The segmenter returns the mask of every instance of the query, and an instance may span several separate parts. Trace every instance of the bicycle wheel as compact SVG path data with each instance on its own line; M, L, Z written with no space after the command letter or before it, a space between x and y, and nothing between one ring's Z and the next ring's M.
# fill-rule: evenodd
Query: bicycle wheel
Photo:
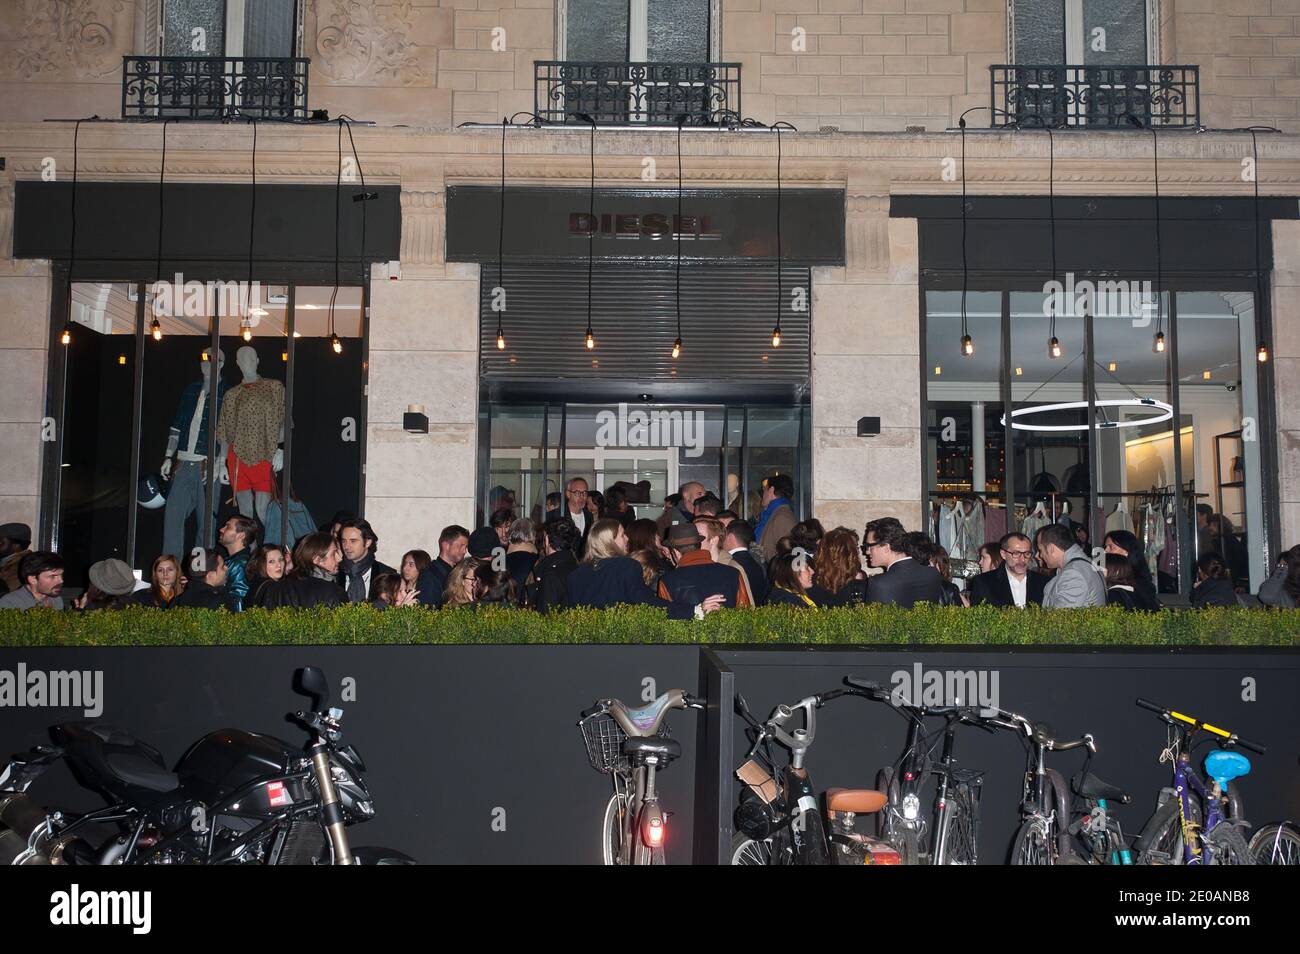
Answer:
M1135 842L1136 863L1142 865L1181 865L1185 863L1183 833L1179 810L1179 802L1175 796L1157 808L1140 833Z
M897 814L901 809L901 796L891 766L879 770L877 778L877 789L888 796L888 802L876 815L877 836L888 842L898 851L901 865L915 865L919 863L919 835L915 829L911 829L899 824Z
M1226 823L1222 823L1215 826L1203 839L1203 863L1207 865L1255 865L1255 861L1239 826Z
M773 864L772 853L772 838L757 840L738 832L733 837L731 849L731 865L761 865L765 866Z
M1051 841L1044 823L1039 819L1030 818L1022 824L1013 841L1010 860L1011 865L1053 865L1054 860Z
M603 864L608 866L621 864L621 853L623 838L624 796L614 793L607 804L603 817L601 842Z
M971 789L960 785L951 803L952 816L949 823L945 851L946 863L953 865L977 865L977 819L978 803L974 800Z
M1300 830L1288 822L1271 824L1263 826L1252 836L1248 846L1256 864L1263 865L1300 865Z

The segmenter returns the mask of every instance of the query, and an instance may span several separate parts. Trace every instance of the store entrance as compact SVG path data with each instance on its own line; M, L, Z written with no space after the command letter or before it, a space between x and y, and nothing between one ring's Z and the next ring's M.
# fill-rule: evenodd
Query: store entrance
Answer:
M750 406L743 404L624 402L598 403L542 402L529 404L488 404L480 424L487 437L480 473L479 516L504 508L540 522L561 505L566 482L579 477L599 496L591 498L593 508L615 483L625 488L636 517L657 517L665 498L687 481L698 481L741 518L756 519L759 512L759 483L773 472L791 474L797 488L806 488L810 456L808 441L808 407L799 404Z

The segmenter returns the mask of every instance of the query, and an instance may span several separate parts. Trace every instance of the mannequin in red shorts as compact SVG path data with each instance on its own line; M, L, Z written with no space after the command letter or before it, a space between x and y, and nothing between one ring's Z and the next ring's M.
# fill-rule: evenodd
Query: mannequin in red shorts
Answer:
M285 388L281 381L260 378L258 374L258 355L252 347L244 346L237 350L235 360L243 376L242 383L227 390L220 412L218 437L228 445L226 463L231 487L240 513L263 521L274 492L274 475L284 467L282 450L285 404Z

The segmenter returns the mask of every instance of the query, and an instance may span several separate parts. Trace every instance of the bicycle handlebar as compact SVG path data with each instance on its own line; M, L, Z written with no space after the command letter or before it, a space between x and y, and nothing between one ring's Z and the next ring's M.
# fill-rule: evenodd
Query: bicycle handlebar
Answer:
M1203 730L1221 738L1228 745L1237 745L1262 755L1266 753L1266 746L1243 738L1230 731L1201 721L1191 716L1158 705L1142 698L1137 698L1135 703L1140 707L1156 713L1169 723L1179 722L1196 730Z

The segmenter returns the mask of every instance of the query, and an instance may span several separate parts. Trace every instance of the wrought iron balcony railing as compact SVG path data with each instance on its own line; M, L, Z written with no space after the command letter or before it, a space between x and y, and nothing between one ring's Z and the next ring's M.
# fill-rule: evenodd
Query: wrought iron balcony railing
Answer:
M676 125L679 117L685 114L687 126L724 126L740 118L740 63L595 62L561 61L535 61L535 113L543 123L570 124L586 123L577 114L589 115L598 125Z
M1133 125L1128 117L1133 116L1142 126L1199 127L1199 66L1190 65L1148 65L1116 66L1071 65L1002 65L990 66L992 125L1119 127Z
M126 56L123 62L122 115L124 119L145 118L249 118L275 120L307 118L308 58L192 57Z

